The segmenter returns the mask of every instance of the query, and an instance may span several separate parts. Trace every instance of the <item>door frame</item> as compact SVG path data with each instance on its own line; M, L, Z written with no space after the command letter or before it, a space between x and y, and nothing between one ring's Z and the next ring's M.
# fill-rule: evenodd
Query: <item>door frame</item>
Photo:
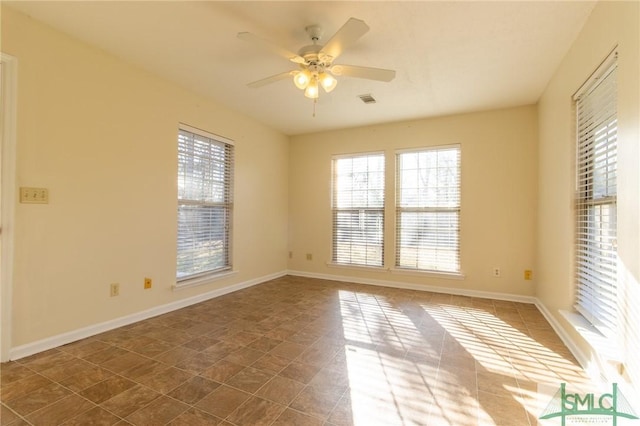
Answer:
M16 130L17 108L17 58L7 54L0 52L0 60L2 69L0 82L2 91L0 110L0 119L2 123L2 132L0 132L1 164L1 208L0 213L1 227L0 286L0 361L5 362L10 360L12 345L12 321L13 265L16 188Z

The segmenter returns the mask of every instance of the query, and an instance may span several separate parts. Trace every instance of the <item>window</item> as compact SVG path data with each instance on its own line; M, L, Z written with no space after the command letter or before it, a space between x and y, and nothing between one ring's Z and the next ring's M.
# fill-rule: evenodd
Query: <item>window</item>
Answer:
M396 267L400 268L453 273L460 273L459 236L460 196L460 149L457 145L416 151L405 151L397 153L396 206Z
M332 259L334 263L367 266L383 266L384 202L384 185L385 161L383 152L353 156L342 156L333 158L332 202L333 222L333 250Z
M577 286L576 309L593 324L604 332L615 330L617 319L617 231L616 214L617 192L617 129L616 62L614 53L582 88L575 97L577 121L577 156L576 237L575 266Z
M181 124L178 137L178 225L177 248L177 280L182 281L199 276L231 269L231 253L230 249L231 237L233 162L233 146L231 141Z

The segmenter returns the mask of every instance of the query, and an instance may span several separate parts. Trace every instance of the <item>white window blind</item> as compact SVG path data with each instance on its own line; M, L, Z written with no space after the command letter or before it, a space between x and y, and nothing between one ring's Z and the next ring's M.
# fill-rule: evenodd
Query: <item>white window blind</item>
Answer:
M396 206L396 267L401 268L456 273L460 272L459 233L460 202L460 147L456 145L422 150L401 152L397 153Z
M576 309L593 324L605 333L615 330L617 319L617 231L616 213L617 193L617 108L616 62L615 54L606 61L575 97L577 120L577 149L576 246L575 251L577 291L576 298Z
M206 274L227 270L231 268L231 236L233 173L233 145L216 136L181 126L178 138L178 225L177 248L177 280L182 281Z
M342 264L368 266L383 266L384 202L384 183L385 161L383 152L350 156L333 157L332 198L333 228L333 250L332 259L333 263Z

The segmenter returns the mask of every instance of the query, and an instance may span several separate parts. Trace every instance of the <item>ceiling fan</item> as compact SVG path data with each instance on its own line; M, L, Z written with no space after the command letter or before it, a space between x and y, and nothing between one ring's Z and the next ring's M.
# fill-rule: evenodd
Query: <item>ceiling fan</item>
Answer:
M322 28L317 25L307 26L305 29L313 44L302 47L296 54L267 40L247 32L238 33L238 38L252 43L281 56L298 65L298 69L283 72L248 84L252 88L256 88L291 77L296 87L304 91L305 96L315 100L319 95L319 87L323 88L327 93L333 90L337 84L336 76L344 76L388 82L395 78L395 70L350 65L334 64L334 62L347 46L352 44L370 30L364 21L351 17L324 45L317 44L323 34Z

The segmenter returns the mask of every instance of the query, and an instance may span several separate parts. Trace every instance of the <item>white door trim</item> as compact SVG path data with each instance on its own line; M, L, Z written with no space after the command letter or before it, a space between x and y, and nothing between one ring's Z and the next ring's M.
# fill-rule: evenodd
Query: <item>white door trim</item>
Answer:
M0 61L2 65L2 77L0 82L2 91L0 110L2 127L0 134L1 160L1 223L2 227L1 234L0 278L0 361L4 362L9 360L12 343L12 309L14 226L16 190L16 128L17 106L17 58L0 52Z

